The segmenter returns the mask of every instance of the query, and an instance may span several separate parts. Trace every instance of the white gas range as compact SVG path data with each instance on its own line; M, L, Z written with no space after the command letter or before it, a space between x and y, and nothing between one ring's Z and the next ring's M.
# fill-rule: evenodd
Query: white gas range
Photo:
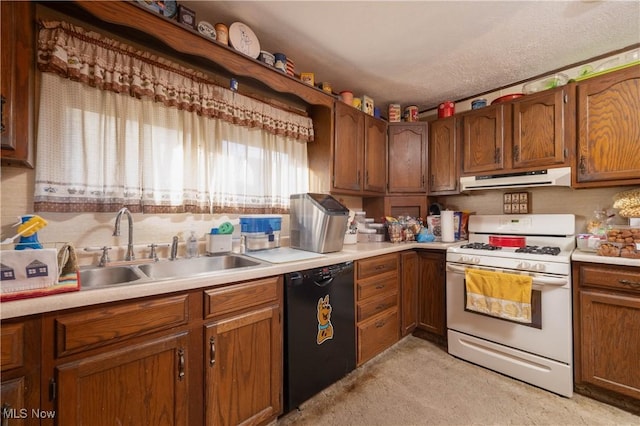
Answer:
M570 255L575 247L575 216L566 214L546 214L542 215L471 215L469 221L469 243L449 248L447 252L447 308L448 352L455 356L570 398L573 391L572 315ZM531 302L531 323L525 324L471 311L466 308L466 294L465 273L466 269L480 269L497 273L527 275L532 277Z

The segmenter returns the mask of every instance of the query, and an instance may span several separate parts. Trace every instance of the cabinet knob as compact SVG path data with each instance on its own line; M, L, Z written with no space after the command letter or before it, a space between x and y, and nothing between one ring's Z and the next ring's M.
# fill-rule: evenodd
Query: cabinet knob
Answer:
M581 155L579 165L579 169L581 174L585 174L586 172L586 160L584 155Z

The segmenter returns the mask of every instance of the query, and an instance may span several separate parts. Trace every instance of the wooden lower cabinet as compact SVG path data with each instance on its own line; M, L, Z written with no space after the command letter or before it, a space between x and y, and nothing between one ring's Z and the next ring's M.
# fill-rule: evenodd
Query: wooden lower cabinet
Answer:
M636 267L589 263L573 262L574 288L574 335L575 379L576 391L631 411L640 415L640 270Z
M1 425L13 425L28 426L41 424L38 417L33 415L32 410L40 410L40 321L38 317L27 319L2 321L0 333L0 354L1 382L0 389Z
M282 330L282 278L268 278L263 280L236 285L232 287L205 291L205 300L210 299L211 312L204 315L214 317L213 321L205 324L205 421L206 425L264 424L275 419L282 412L282 365L283 353ZM222 310L216 310L220 305L226 305Z
M399 340L400 332L399 289L399 275L400 265L398 253L394 253L356 261L356 311L357 365L360 366Z
M282 328L282 276L261 279L168 295L157 296L45 314L42 321L43 332L42 375L37 365L35 383L44 394L40 401L37 393L33 403L21 403L21 399L31 398L28 387L23 386L18 373L25 374L29 371L21 367L20 356L7 350L3 325L2 399L14 407L41 408L55 413L55 418L29 424L70 426L79 425L262 425L274 421L282 410L283 333ZM5 370L17 373L6 378L18 380L5 382ZM37 344L40 340L39 332L34 334Z
M418 254L411 250L400 253L401 273L401 289L400 293L401 299L400 305L401 307L401 336L403 337L413 332L417 325L418 317L418 299L419 263L419 259Z
M428 333L421 333L419 337L424 337L442 344L446 339L446 276L445 272L446 252L438 250L418 250L417 253L419 261L419 277L417 293L418 303L418 320L417 329Z
M187 331L148 339L126 348L109 351L63 364L57 367L58 396L57 421L59 425L90 425L95 426L106 425L189 425L187 407L189 391L186 371L188 367L186 362L188 346Z

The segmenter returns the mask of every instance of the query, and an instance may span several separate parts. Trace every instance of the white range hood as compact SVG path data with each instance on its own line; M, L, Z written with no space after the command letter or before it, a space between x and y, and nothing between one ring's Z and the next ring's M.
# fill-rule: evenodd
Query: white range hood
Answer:
M542 186L571 186L571 167L561 167L537 171L490 175L482 176L466 176L460 178L460 185L461 191L516 188L522 188Z

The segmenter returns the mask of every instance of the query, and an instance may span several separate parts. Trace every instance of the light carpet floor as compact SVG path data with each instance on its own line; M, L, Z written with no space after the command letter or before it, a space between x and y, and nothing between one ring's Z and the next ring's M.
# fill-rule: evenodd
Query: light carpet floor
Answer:
M308 401L276 422L276 426L299 425L345 426L456 425L640 425L640 418L630 413L577 394L568 399L450 356L444 350L425 340L409 336Z

